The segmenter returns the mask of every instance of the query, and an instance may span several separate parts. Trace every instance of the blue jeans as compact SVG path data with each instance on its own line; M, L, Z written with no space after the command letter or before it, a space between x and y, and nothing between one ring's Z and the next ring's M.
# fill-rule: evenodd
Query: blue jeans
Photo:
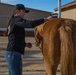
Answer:
M22 75L22 55L21 54L14 51L6 51L6 56L5 54L6 61L8 65L9 71L9 75Z

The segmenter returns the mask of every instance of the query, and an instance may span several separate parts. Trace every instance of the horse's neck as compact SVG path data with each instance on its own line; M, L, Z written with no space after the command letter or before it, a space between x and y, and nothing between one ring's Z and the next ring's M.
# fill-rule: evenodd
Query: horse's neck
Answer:
M43 24L39 25L38 28L40 36L44 37L43 36L43 28L45 24L44 22Z

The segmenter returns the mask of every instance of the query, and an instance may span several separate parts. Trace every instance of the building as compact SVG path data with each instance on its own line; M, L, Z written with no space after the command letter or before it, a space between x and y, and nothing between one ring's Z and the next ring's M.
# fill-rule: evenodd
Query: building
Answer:
M72 1L74 2L71 2L62 6L61 9L61 17L64 18L68 18L76 20L76 1ZM58 11L58 8L53 9L56 11Z
M1 3L0 4L0 33L1 31L0 36L2 33L2 29L3 31L7 29L5 29L7 26L8 22L10 18L13 13L13 9L14 5L7 4ZM24 17L28 20L33 20L43 18L50 16L52 12L49 12L35 9L29 8L25 7L31 11L28 13L26 13L26 17ZM26 32L27 37L28 36L32 36L34 33L33 34L33 29L30 29L30 30Z
M1 3L0 4L0 28L6 28L7 26L7 24L11 15L13 14L12 11L13 13L13 9L14 5L7 4ZM42 18L46 17L51 15L51 12L44 11L30 8L26 8L30 10L31 11L27 14L26 15L26 19L31 20Z

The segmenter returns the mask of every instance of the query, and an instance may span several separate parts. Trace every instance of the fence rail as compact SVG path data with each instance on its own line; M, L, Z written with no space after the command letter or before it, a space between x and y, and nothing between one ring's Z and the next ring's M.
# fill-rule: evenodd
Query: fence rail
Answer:
M5 45L9 43L7 42L0 42L0 46L1 44ZM30 42L31 44L35 44L35 42Z
M26 31L34 31L34 28L25 28ZM0 31L4 31L8 28L0 28Z

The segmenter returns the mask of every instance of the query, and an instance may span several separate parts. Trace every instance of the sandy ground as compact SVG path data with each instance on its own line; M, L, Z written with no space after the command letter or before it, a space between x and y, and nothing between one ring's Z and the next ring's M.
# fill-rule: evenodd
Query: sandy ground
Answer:
M45 64L44 66L43 56L41 50L33 44L33 47L31 49L27 48L25 48L25 54L23 56L23 75L46 75L45 72ZM1 43L0 48L0 75L8 75L8 68L7 64L5 60L5 56L4 58L5 54L5 53L7 45L2 45ZM8 41L7 37L0 37L0 42L8 42ZM34 38L29 38L29 37L25 39L27 43L28 42L34 42ZM58 68L57 73L57 75L60 75L60 71Z

